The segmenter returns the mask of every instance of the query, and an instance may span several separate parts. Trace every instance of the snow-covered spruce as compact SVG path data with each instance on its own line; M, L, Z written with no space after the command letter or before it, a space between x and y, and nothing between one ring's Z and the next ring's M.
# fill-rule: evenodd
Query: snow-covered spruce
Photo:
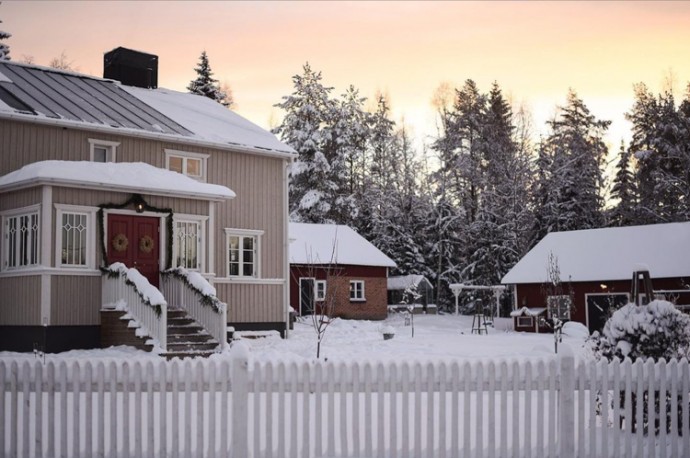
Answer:
M158 316L162 313L162 306L167 304L161 292L149 283L147 279L137 270L133 268L127 268L123 263L115 262L102 270L110 277L124 277L126 284L133 286L135 290L145 304L155 309Z
M216 312L220 312L226 305L218 299L216 290L199 272L191 271L180 267L165 270L162 275L170 275L176 277L182 281L201 296L201 302L203 305L212 307Z
M601 335L593 335L591 341L595 353L610 360L614 358L622 359L627 357L633 360L640 358L666 359L687 357L690 350L690 317L676 309L672 303L660 300L656 300L646 305L639 306L633 303L628 304L616 311L606 323Z

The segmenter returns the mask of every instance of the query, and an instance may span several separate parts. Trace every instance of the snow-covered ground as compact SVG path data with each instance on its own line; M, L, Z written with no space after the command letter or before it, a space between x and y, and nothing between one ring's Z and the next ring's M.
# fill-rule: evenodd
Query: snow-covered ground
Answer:
M383 321L334 320L327 330L322 345L321 358L336 362L363 361L379 362L394 361L398 362L409 361L436 362L458 360L484 361L544 359L554 355L554 339L552 334L519 333L510 330L510 319L499 319L496 323L496 329L489 327L489 334L471 334L472 316L434 315L415 315L414 320L414 338L411 326L405 326L403 316L395 315ZM280 338L277 333L255 339L243 338L253 360L266 361L310 361L316 358L316 335L309 317L299 319L287 340ZM125 347L114 347L101 350L76 350L59 354L47 354L47 360L104 358L109 359L159 359L159 356ZM571 347L577 356L587 358L589 352L583 347L585 335L571 331L571 335L563 335L563 342ZM0 352L0 358L35 359L33 354ZM395 329L395 338L384 341L381 331L386 325ZM212 359L229 357L229 352L212 356Z

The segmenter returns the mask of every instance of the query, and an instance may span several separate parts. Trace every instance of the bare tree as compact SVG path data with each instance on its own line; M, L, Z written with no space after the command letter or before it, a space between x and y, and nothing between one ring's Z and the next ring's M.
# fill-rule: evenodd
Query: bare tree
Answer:
M311 252L307 252L308 263L303 266L297 267L296 271L291 271L291 275L299 286L299 278L313 278L311 297L313 308L310 320L316 334L317 342L316 358L320 358L321 347L328 328L336 317L337 311L337 303L339 288L342 284L339 280L342 276L342 269L336 263L336 246L334 242L329 259L327 263L315 258ZM324 290L318 290L317 282L324 281ZM302 301L302 290L300 289L298 300ZM317 292L322 295L317 297Z
M54 58L49 62L49 66L53 68L61 70L74 71L78 71L78 67L74 67L74 61L69 60L65 52L66 51L62 51L60 56Z

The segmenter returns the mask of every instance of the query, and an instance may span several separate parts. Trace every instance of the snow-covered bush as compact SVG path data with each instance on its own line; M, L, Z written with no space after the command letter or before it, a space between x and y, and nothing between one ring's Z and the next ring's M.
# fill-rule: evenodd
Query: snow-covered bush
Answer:
M613 313L605 325L601 335L592 337L593 348L596 354L611 360L615 358L623 359L627 357L633 360L640 358L666 359L686 357L690 349L690 316L678 311L672 303L660 300L656 300L646 305L627 304Z

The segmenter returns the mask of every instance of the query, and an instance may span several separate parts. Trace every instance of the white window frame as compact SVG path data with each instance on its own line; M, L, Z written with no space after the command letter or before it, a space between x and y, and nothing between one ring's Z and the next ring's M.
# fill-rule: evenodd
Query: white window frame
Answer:
M568 302L569 302L568 307L567 316L558 314L560 315L556 317L562 321L571 320L573 303L572 296L565 294L563 295L555 295L547 297L547 309L548 317L552 319L554 317L552 312L553 308L552 302L557 298L567 298Z
M350 287L349 294L351 302L366 302L365 289L365 280L350 280ZM361 285L360 294L357 294L357 286L353 290L353 285ZM355 293L354 295L353 297L353 293Z
M41 265L42 234L41 219L41 204L34 205L6 211L0 213L2 240L2 263L0 266L0 270L4 272L17 271L34 268ZM18 218L32 215L36 215L37 222L36 239L36 251L35 255L36 263L18 266L9 267L9 242L8 225L10 219Z
M229 278L261 278L261 253L263 230L238 229L230 228L225 228L224 232L226 236L225 245L225 260L226 276ZM243 275L244 268L243 251L241 247L243 246L242 239L247 237L251 237L255 239L255 256L253 274L251 275ZM240 237L240 245L239 275L230 275L230 258L229 247L230 237Z
M517 326L520 327L533 327L534 325L534 317L530 316L518 316L517 319ZM527 324L522 323L521 320L529 320Z
M314 301L325 301L327 293L327 280L315 280L314 285Z
M206 259L205 255L206 249L206 230L207 222L209 218L206 216L182 214L173 214L173 254L173 267L180 267L175 265L177 256L178 246L177 227L178 223L188 223L197 224L199 228L198 231L199 239L197 247L197 263L198 265L196 269L186 268L189 270L200 271L204 270Z
M170 159L173 157L183 159L182 173L185 175L198 181L205 182L207 181L207 161L210 155L206 154L188 152L184 151L169 149L165 149L165 168L170 171ZM190 175L187 171L187 165L188 159L195 159L200 161L201 165L200 169L201 175Z
M69 205L65 204L55 204L56 213L55 230L55 265L59 268L82 269L92 270L96 268L96 214L98 209L94 207ZM87 219L86 240L86 265L62 264L62 247L63 243L62 236L62 218L64 214L77 214L86 215Z
M106 162L116 162L117 156L117 149L121 143L119 142L109 141L89 138L88 141L90 145L90 161L94 163L95 149L97 147L102 147L106 149Z

